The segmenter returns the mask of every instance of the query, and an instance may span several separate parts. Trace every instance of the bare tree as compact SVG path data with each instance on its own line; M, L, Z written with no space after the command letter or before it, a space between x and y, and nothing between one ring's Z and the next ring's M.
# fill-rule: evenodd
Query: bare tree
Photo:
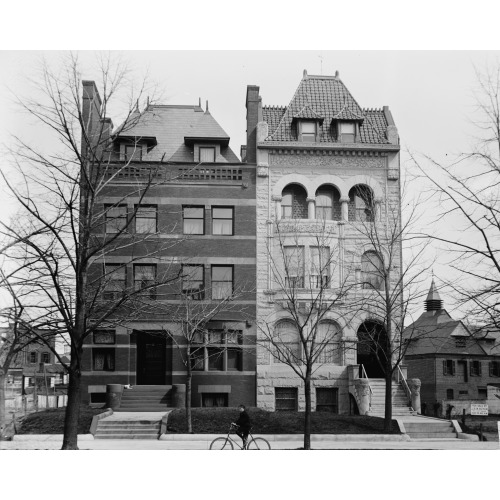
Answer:
M352 347L359 351L369 352L381 369L385 379L385 401L384 430L390 433L392 417L392 387L394 379L401 380L410 399L409 388L402 376L400 367L409 344L420 336L432 333L405 329L409 319L426 292L425 285L432 264L427 253L429 240L421 238L418 226L420 201L419 197L412 203L406 203L407 190L405 185L402 190L402 200L391 201L387 200L384 211L376 205L368 186L361 186L355 195L362 200L356 219L351 225L354 231L359 237L363 253L352 257L361 264L356 271L357 289L350 302L350 306L368 318L358 332L358 340ZM403 215L399 208L403 205Z
M312 382L318 369L323 366L342 356L342 348L340 331L330 317L332 312L342 309L351 287L349 280L349 270L341 269L339 265L339 248L336 243L337 239L327 221L307 224L310 255L305 257L303 222L283 219L275 223L275 234L268 245L270 281L275 308L267 318L262 318L258 323L259 333L258 344L269 352L276 362L285 364L303 381L305 393L304 449L310 449L311 423L311 400ZM349 322L350 311L345 311L345 321Z
M451 271L451 279L443 280L455 293L457 304L465 315L485 331L500 328L500 143L500 63L492 67L487 67L484 71L476 70L477 86L474 90L476 108L470 119L478 132L469 150L460 154L447 166L427 156L420 157L410 153L417 176L424 179L430 187L431 198L428 207L435 215L434 225L440 230L425 232L439 243Z
M133 318L147 311L154 294L160 294L163 286L177 279L179 275L167 265L155 276L144 275L140 281L131 286L121 280L119 266L106 266L106 260L128 248L132 254L131 263L145 257L133 251L137 242L154 241L148 248L147 256L154 256L165 248L155 239L154 230L147 234L134 234L129 228L146 193L158 180L158 168L143 164L141 168L133 166L133 155L126 162L116 162L112 140L112 124L107 115L113 102L121 102L124 90L132 90L126 106L122 110L123 118L120 133L135 125L141 115L139 108L146 99L147 85L143 83L136 92L127 78L127 68L120 62L114 63L103 57L99 62L101 96L97 91L90 93L82 81L77 57L71 54L57 73L45 64L36 85L37 94L27 99L19 99L20 107L35 120L40 128L46 127L56 140L49 152L17 136L11 151L11 169L1 173L8 190L20 210L20 217L13 223L1 225L1 233L16 245L4 245L7 261L24 262L9 279L12 288L31 287L30 293L23 295L22 306L31 319L32 330L50 319L52 330L66 333L71 349L71 361L65 366L69 374L68 400L62 449L77 449L77 428L81 395L81 363L84 341L95 330L109 324ZM122 197L110 206L102 204L109 187L122 173L134 171L136 182ZM116 210L130 195L139 200L134 209L124 215Z

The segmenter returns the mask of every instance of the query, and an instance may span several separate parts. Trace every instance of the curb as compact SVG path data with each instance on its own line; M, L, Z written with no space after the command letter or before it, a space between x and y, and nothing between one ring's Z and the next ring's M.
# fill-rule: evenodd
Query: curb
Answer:
M31 441L32 442L63 441L63 434L17 434L13 436L13 441L27 442ZM78 434L78 441L93 441L95 437L91 434Z

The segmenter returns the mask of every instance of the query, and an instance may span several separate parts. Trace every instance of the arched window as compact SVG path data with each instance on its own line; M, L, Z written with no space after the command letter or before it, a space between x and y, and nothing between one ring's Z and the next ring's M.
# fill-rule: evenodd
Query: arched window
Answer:
M317 354L316 363L321 364L332 364L341 365L341 344L340 346L341 332L340 328L335 322L329 321L322 321L317 327L315 349L313 355Z
M348 221L374 222L374 200L371 188L365 185L355 185L349 192L348 215Z
M275 326L272 344L272 351L275 363L282 363L286 361L288 363L299 363L301 357L300 340L299 330L294 322L290 320L281 320Z
M384 270L382 261L379 255L373 251L367 251L362 255L361 264L361 275L362 285L364 289L384 290Z
M287 185L282 192L282 200L281 204L282 210L281 218L296 219L308 219L307 195L305 189L299 185L295 184Z
M340 194L336 188L328 186L321 186L316 192L316 218L326 220L334 220L336 221L341 220L341 211Z

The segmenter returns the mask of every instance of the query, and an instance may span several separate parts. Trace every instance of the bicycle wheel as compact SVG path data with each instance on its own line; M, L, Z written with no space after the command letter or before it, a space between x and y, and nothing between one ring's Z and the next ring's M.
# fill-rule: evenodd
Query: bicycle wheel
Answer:
M210 450L233 450L233 445L231 441L227 438L220 437L213 440L210 445Z
M263 438L259 437L252 439L247 446L247 449L252 450L269 450L272 448L271 447L268 441Z

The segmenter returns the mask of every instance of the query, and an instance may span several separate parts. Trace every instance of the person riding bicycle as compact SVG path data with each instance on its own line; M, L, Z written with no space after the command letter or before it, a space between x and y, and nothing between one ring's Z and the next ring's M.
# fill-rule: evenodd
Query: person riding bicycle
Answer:
M240 412L239 418L231 424L237 427L236 434L242 439L243 443L243 449L246 449L247 440L251 426L251 422L249 416L246 411L245 407L242 403L238 408Z

